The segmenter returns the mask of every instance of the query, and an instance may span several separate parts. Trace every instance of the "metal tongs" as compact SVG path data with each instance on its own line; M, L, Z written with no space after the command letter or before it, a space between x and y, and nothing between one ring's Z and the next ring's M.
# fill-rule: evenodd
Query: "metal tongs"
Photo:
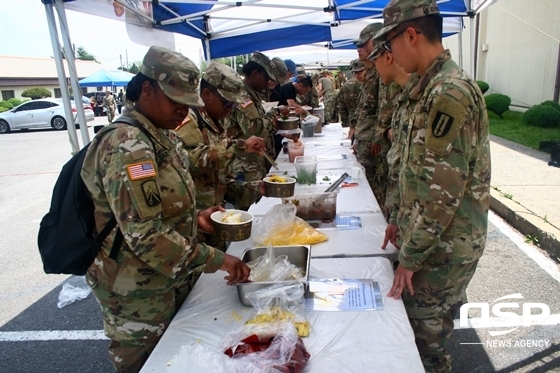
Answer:
M277 170L279 170L277 162L269 156L266 152L267 151L263 151L263 155L272 166Z
M325 193L327 193L335 191L343 182L349 176L346 172L344 173L343 173L339 179L338 179L325 190Z

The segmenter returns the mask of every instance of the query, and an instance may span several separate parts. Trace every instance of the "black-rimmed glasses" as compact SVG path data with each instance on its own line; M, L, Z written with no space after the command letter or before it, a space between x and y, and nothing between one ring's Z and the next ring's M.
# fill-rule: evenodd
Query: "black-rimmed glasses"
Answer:
M384 42L382 43L382 47L387 51L390 53L392 53L391 42L401 35L408 29L406 28L398 32L392 37L388 39ZM415 34L421 34L421 32L417 30L413 30L417 33Z

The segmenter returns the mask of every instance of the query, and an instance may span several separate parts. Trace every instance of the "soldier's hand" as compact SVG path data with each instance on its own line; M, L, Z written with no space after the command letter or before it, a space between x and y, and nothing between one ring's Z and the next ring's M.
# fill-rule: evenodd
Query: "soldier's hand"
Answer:
M389 242L398 249L400 249L400 248L397 243L398 226L395 224L390 224L386 227L384 241L381 248L385 250L388 242Z
M251 136L251 137L245 140L246 151L250 153L256 153L261 154L266 150L265 143L264 139L260 137L255 136Z
M414 295L414 292L411 279L414 274L412 270L405 268L401 265L399 265L396 271L392 287L387 295L388 297L392 297L395 299L399 299L406 288L411 295Z
M387 133L387 137L391 142L392 140L392 129L388 129Z
M250 274L250 267L245 264L238 258L234 256L228 254L224 254L224 262L220 269L220 270L228 272L229 275L223 278L227 281L227 285L231 285L236 283L240 283L247 282Z
M348 139L352 139L353 136L355 131L353 128L350 128L348 132L347 140Z
M296 107L295 112L298 115L308 115L308 112L304 109L300 107Z
M372 143L371 146L371 154L372 156L376 156L380 154L381 152L381 145L380 145L376 143Z
M285 105L281 105L277 107L278 110L281 115L288 115L290 112L289 107Z
M218 211L225 211L224 207L218 206L213 206L209 208L201 211L200 211L197 216L197 220L198 228L206 232L211 232L213 231L213 227L212 222L210 216L213 212Z
M351 147L351 150L354 155L358 154L357 153L357 143L355 140Z

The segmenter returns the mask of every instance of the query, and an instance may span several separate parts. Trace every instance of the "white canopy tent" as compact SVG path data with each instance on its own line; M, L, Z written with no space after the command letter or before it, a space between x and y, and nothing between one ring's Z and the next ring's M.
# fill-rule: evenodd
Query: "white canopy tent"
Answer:
M169 40L159 36L175 32L200 39L207 59L251 53L256 50L267 51L303 45L332 50L348 46L359 33L364 24L376 19L380 21L383 8L390 0L288 0L244 0L240 1L222 0L121 0L108 2L104 0L42 0L45 6L57 66L61 66L60 45L54 17L53 6L57 9L62 38L68 62L74 92L79 92L75 70L69 32L64 9L69 9L109 18L126 21L129 35L135 41L169 46ZM437 0L441 14L445 17L455 17L455 21L445 20L449 32L461 32L461 17L471 17L494 0ZM73 126L68 126L73 150L79 149L75 132L72 136ZM86 129L82 129L83 144L90 142ZM143 37L133 36L140 28L147 32ZM65 74L61 67L58 74L63 78ZM68 94L63 92L63 100L69 99ZM128 24L136 28L129 29Z

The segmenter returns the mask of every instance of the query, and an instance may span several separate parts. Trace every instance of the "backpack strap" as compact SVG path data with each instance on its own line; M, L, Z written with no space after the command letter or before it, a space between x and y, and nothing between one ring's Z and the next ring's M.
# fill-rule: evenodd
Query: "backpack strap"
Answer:
M146 136L147 136L153 147L156 155L156 160L157 162L157 157L155 145L152 139L152 137L148 130L135 120L127 116L121 115L112 122L115 123L124 123L137 128ZM101 245L111 232L117 225L116 217L113 214L113 216L102 230L95 239L100 245ZM116 260L124 239L124 237L120 229L117 230L110 253L109 258ZM101 132L97 135L102 136L105 132Z

